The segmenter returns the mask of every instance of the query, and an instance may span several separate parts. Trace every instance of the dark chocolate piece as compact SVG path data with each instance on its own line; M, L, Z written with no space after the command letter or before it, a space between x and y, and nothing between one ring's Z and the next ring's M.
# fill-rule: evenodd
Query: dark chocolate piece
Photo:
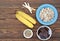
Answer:
M40 28L38 32L38 35L43 39L45 39L49 37L48 28L44 27L45 28Z

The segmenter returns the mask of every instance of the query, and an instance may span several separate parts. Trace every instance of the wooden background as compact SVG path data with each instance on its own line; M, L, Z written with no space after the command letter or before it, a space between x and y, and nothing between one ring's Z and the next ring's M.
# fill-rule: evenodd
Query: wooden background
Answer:
M35 11L33 11L33 14L30 14L30 13L27 9L22 7L23 2L29 2L32 7L37 9L39 5L40 6L42 4L48 3L53 5L57 8L59 15L58 19L56 23L50 26L49 26L52 30L53 31L53 35L52 35L51 39L47 40L50 41L60 41L60 0L0 0L0 41L42 41L38 39L36 35L36 31L39 26L41 26L41 23L40 25L37 21L37 23L34 28L35 29L32 29L34 33L34 36L30 39L26 39L22 36L24 35L22 34L25 29L27 29L27 27L19 21L16 19L15 14L16 11L19 10L23 11L28 14L34 18L35 18Z

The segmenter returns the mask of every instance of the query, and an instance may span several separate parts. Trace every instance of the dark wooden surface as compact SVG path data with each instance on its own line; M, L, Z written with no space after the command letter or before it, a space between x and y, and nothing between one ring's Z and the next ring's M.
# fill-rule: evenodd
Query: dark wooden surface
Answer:
M0 41L42 41L38 39L36 35L36 31L39 26L41 26L41 23L40 25L37 21L37 23L34 28L35 29L32 29L34 33L34 36L30 39L26 39L22 36L24 35L22 34L25 29L27 29L27 27L19 21L16 19L15 14L16 11L19 10L23 11L28 14L34 18L35 18L35 12L32 13L34 14L30 14L28 10L22 7L23 2L29 2L30 3L32 7L37 9L39 5L40 6L42 4L48 3L53 5L57 8L59 15L58 19L56 23L50 26L51 30L52 28L53 33L52 37L50 37L52 38L47 41L60 41L60 0L0 0Z

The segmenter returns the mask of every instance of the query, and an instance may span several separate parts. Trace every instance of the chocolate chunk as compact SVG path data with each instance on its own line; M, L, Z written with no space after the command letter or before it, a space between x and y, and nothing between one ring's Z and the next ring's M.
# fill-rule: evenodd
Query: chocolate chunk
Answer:
M40 30L38 32L39 36L43 39L45 39L49 37L48 28L44 27L45 28L40 28Z

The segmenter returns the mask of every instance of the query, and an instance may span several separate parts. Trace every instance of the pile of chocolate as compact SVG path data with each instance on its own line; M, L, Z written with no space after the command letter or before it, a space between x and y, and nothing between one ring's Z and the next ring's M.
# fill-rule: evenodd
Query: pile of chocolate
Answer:
M40 39L45 39L49 37L48 29L49 31L49 29L45 27L44 28L40 28L38 32L38 35L42 38Z

